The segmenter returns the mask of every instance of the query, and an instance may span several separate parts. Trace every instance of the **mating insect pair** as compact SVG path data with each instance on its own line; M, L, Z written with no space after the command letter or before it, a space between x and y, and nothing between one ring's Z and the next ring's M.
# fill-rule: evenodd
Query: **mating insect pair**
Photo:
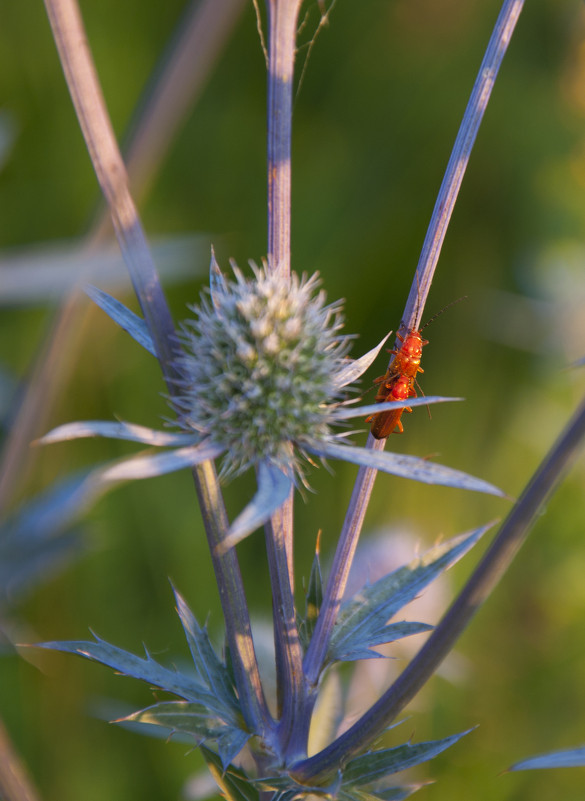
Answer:
M456 303L467 298L465 296L450 303L434 315L419 329L409 329L404 337L398 332L397 337L401 344L390 352L395 356L385 375L375 380L375 383L380 385L375 399L376 403L396 401L404 401L418 396L415 388L417 384L416 377L419 372L424 372L420 366L423 347L428 344L428 340L422 340L422 331L442 313ZM371 433L377 439L384 439L394 432L403 433L403 427L401 417L403 413L413 411L409 406L399 409L378 413L367 418L365 422L372 422Z
M402 401L417 396L415 388L417 374L423 371L420 365L422 349L429 341L422 339L421 332L428 323L419 330L410 330L404 338L400 333L396 335L401 343L400 347L391 351L395 357L386 374L375 381L379 386L375 401L377 403L393 401ZM372 421L371 433L377 439L384 439L397 429L398 433L403 433L403 426L401 420L402 413L413 411L409 406L404 408L384 412L368 417L366 422Z

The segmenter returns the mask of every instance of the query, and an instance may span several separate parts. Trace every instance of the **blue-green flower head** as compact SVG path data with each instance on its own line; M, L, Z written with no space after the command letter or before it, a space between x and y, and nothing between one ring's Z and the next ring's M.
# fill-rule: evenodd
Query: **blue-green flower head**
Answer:
M336 410L343 399L339 378L347 364L350 337L341 334L343 321L339 302L328 305L317 275L284 277L266 267L252 265L253 277L247 278L233 265L234 280L226 280L217 272L210 292L199 305L190 307L195 316L181 324L179 336L182 349L176 365L180 374L179 393L172 402L179 413L182 428L211 437L225 451L222 473L238 473L263 460L268 460L290 476L301 476L304 448L329 438Z
M431 396L361 406L347 402L344 389L360 378L380 353L389 335L371 350L354 360L347 357L351 338L342 334L341 303L328 304L317 277L284 277L266 266L252 266L253 276L248 279L233 265L234 280L226 280L212 255L209 292L193 310L194 317L181 325L175 366L176 389L170 402L178 414L181 432L162 431L123 421L81 421L58 426L39 441L47 443L86 437L108 437L136 442L161 451L142 453L93 470L74 491L69 505L83 505L114 483L149 478L223 458L222 474L237 474L253 466L256 470L258 490L251 501L232 523L220 546L225 551L266 522L287 500L294 486L304 482L304 466L312 457L338 459L431 484L437 483L501 495L501 491L488 483L427 460L347 443L346 425L349 420L401 408L450 400ZM146 322L99 288L88 288L91 298L154 357L157 351Z

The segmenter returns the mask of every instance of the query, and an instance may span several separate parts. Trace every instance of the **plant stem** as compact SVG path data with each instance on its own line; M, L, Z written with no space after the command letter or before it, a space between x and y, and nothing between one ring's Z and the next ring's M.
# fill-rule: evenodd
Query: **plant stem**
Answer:
M150 92L139 103L125 156L133 197L138 200L145 195L159 168L172 139L197 97L243 8L244 0L192 0L191 7L180 24L180 31L173 39L173 50L168 59L156 66ZM80 325L80 319L87 311L86 297L79 303L79 290L73 290L61 303L37 353L24 390L12 415L13 423L3 445L0 457L0 510L6 509L18 485L24 483L27 465L31 460L30 442L42 432L58 393L63 391L76 356L83 343L83 337L71 335ZM100 206L98 214L80 247L80 262L113 235L108 207Z
M300 729L297 722L303 709L303 700L305 696L305 683L302 666L302 650L297 627L295 606L291 583L289 577L290 562L286 551L284 523L288 516L286 510L282 510L281 514L274 515L266 526L266 544L272 592L273 613L275 644L280 753L291 761L295 761L306 756L306 739L297 739L292 735Z
M437 198L405 309L403 323L407 329L418 328L447 229L475 140L489 100L498 71L525 0L505 0L495 25L466 109ZM305 661L308 679L312 683L318 680L319 675L359 537L366 509L373 489L376 472L362 467L359 473L338 546L332 571L325 590L323 607ZM377 440L370 435L366 447L377 449L383 448L385 441Z
M75 0L44 0L70 92L100 186L109 206L115 231L138 298L153 339L164 376L171 396L176 390L173 367L175 343L173 321L146 240L138 214L129 191L126 171L113 131L87 42L79 9ZM242 580L234 549L219 555L217 545L227 532L228 523L213 463L206 463L193 470L204 523L218 582L228 641L232 656L237 688L245 720L251 731L262 733L269 724L270 718L261 689Z
M425 304L449 224L478 131L488 104L497 75L524 4L524 0L504 0L485 53L441 184L408 298L403 319L407 329L419 328Z
M286 275L290 274L291 202L291 142L293 78L297 21L301 0L267 0L269 37L268 92L267 122L268 130L267 144L268 168L268 259L271 266Z
M158 357L166 378L172 378L174 326L129 188L127 174L110 121L93 61L89 52L79 8L74 0L44 0L63 69L77 115L97 178L110 210L114 227L132 282L154 342Z
M268 267L284 277L290 276L291 264L290 246L291 216L291 159L292 95L297 22L301 0L267 0L269 49L268 59L267 139L268 203ZM293 490L289 498L266 527L266 543L273 597L273 611L279 716L279 736L281 753L293 761L306 754L306 740L295 737L303 728L297 723L304 706L305 684L302 667L302 653L297 627L293 593L294 581L293 554Z
M235 547L221 553L219 547L229 527L228 520L213 463L207 462L194 468L195 485L205 527L225 621L227 641L230 647L237 689L245 720L253 733L261 736L266 735L272 727L272 721L264 696L253 643L248 607Z
M404 325L407 329L418 328L444 239L480 124L482 120L503 58L525 0L505 0L492 33L461 124L441 186L427 232L404 313ZM337 549L334 562L324 595L324 601L314 635L305 659L308 680L312 683L318 680L319 675L359 537L366 509L373 489L376 473L362 467L359 473ZM370 435L366 447L377 449L383 448L385 440L377 440Z
M329 574L318 619L305 658L304 664L307 682L314 687L319 680L326 656L332 629L336 621L361 531L371 490L377 473L376 469L361 467L357 476L331 568ZM381 450L383 445L380 440L375 440L374 447Z
M0 721L0 798L4 801L40 801L40 797L33 786L23 763L15 751L2 721Z
M386 728L433 674L477 611L490 595L528 535L531 527L539 516L543 507L560 482L569 466L578 453L585 438L585 401L583 401L566 428L543 461L505 521L489 549L459 595L455 600L425 644L386 693L349 729L321 752L297 765L292 772L295 779L303 783L321 783L337 770L340 764L368 747Z

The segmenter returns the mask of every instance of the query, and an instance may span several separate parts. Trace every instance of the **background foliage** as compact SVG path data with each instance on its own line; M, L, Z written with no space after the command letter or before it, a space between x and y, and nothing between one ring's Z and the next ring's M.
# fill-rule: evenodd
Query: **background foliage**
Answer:
M585 123L584 11L580 2L539 0L524 10L476 146L439 266L426 317L460 295L470 296L429 328L422 386L426 393L464 395L467 403L434 408L431 421L422 409L406 420L406 434L391 440L391 448L419 455L440 453L440 462L468 471L517 495L583 392L581 375L564 369L583 354ZM491 0L369 0L358 4L339 1L313 49L295 107L293 150L293 269L321 272L330 298L346 297L347 330L361 335L355 353L371 348L389 328L396 329L445 164L499 5ZM450 799L541 801L583 798L582 770L498 777L499 771L523 756L582 743L585 714L582 565L585 555L582 463L556 497L496 595L460 643L449 678L434 678L405 723L422 741L481 725L428 768L437 784L421 791L431 801ZM89 626L112 642L138 653L144 640L153 654L180 659L185 653L179 622L173 612L169 576L221 642L221 616L190 477L187 472L123 488L102 500L89 516L88 555L34 594L19 610L23 639L83 639ZM142 686L119 680L100 666L45 652L24 661L8 653L0 662L0 711L47 801L174 799L201 764L200 755L110 726L93 715L119 716L126 708L103 711L114 698L140 707L151 699ZM242 265L265 254L265 67L250 3L197 106L187 120L142 210L149 235L205 231L224 267L231 255ZM5 249L81 236L97 205L96 184L69 100L41 4L0 0L0 94L3 112L15 124L16 140L0 175L0 245ZM120 417L156 427L165 409L157 366L101 313L90 308L74 339L81 341L76 368L51 415L50 426L76 419ZM183 10L179 0L158 4L104 1L81 6L115 129L122 137L133 107ZM425 546L508 511L504 501L379 476L366 529L392 528ZM298 504L297 577L308 576L317 529L323 529L323 551L330 551L341 524L355 469L340 463L311 476L317 494ZM0 361L21 381L46 335L54 310L42 306L1 308ZM118 442L60 444L33 453L33 469L15 502L68 471L130 450ZM260 535L239 546L251 605L261 620L270 598ZM197 295L208 264L207 254L192 267L193 281L168 288L176 319ZM229 512L239 509L253 488L245 478L228 487ZM470 568L465 562L451 573L456 586ZM318 18L316 4L308 4L313 30Z

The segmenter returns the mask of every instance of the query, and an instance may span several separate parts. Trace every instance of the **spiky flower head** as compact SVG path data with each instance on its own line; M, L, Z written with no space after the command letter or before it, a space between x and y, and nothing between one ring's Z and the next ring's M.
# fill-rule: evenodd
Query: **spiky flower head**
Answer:
M328 306L317 275L283 277L265 265L261 268L252 263L254 277L249 279L233 264L234 280L226 280L218 270L209 293L203 296L200 305L190 307L196 317L181 324L179 337L183 350L177 360L179 393L172 401L184 429L211 436L226 452L222 468L223 475L241 472L266 459L291 477L302 477L304 448L329 439L335 410L342 399L339 377L345 366L350 337L340 334L343 322L340 301Z

